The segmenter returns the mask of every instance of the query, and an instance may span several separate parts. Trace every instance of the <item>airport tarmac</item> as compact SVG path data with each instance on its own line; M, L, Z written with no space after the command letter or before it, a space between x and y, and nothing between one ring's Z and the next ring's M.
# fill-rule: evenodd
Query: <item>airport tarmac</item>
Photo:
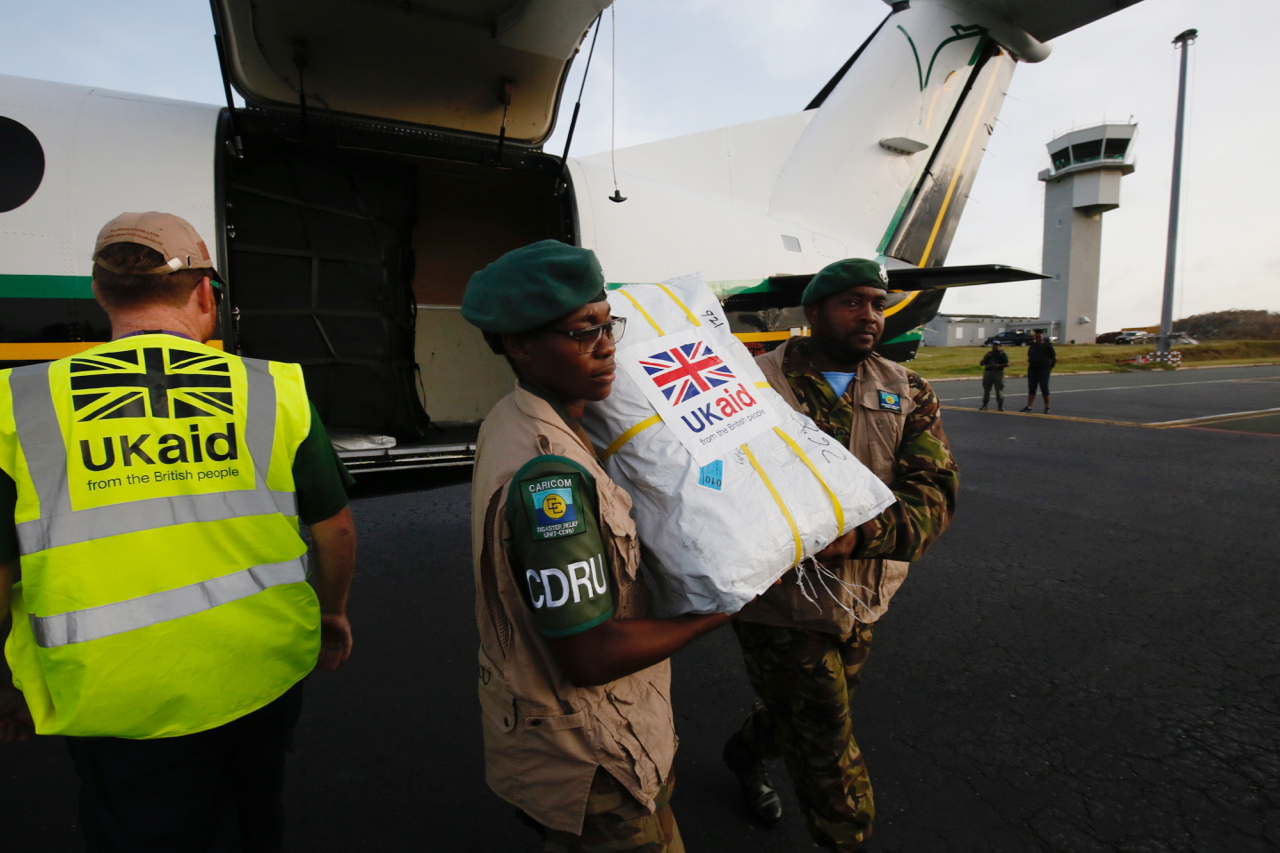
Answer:
M878 806L877 831L867 850L930 853L973 851L1271 851L1280 847L1280 646L1274 626L1280 598L1280 438L1264 411L1280 407L1280 366L1055 378L1052 417L977 412L977 381L938 383L945 423L962 468L962 491L955 523L911 575L880 626L855 709L855 730L868 760ZM537 849L532 834L484 786L475 688L476 649L469 553L469 488L454 475L452 486L359 499L354 507L361 530L361 571L352 604L356 654L340 673L312 676L288 779L289 851L500 851ZM747 824L718 751L752 702L732 632L723 629L676 656L674 702L681 741L674 806L689 851L805 851L813 849L781 766L773 769L788 812L780 826L764 831ZM61 743L41 739L0 749L0 849L16 853L76 850L74 777ZM1022 408L1025 382L1009 379L1007 409ZM1193 418L1191 426L1149 426Z

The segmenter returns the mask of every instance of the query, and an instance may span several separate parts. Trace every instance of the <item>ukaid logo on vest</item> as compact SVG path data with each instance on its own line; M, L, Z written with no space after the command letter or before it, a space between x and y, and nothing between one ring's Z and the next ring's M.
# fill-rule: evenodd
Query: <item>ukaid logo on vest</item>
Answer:
M651 405L701 466L726 455L739 445L775 426L779 422L776 414L764 400L736 362L736 355L714 343L707 329L699 327L637 344L617 354L617 363L641 388Z
M255 471L244 444L246 420L230 359L220 353L149 344L77 357L69 363L67 383L73 414L70 424L68 457L73 506L79 508L171 494L253 488Z

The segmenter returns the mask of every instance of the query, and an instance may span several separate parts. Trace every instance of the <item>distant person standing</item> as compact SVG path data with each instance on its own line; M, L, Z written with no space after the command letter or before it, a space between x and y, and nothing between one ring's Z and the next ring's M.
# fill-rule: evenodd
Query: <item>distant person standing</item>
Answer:
M983 356L979 365L984 368L982 381L983 395L980 411L987 410L991 393L994 388L999 412L1003 411L1004 395L1004 371L1009 362L1008 354L1003 351L1000 341L992 341L990 345L991 350Z
M1050 412L1050 398L1049 381L1052 370L1056 365L1056 353L1053 345L1044 338L1043 330L1035 330L1027 350L1028 360L1028 397L1027 404L1021 411L1031 413L1038 387L1043 397L1045 414Z

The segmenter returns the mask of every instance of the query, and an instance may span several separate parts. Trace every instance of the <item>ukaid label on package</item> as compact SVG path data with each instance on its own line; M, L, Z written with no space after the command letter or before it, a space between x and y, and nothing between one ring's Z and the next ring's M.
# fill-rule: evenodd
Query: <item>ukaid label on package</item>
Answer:
M713 327L704 324L621 349L615 356L617 364L641 389L656 412L700 465L708 464L745 442L775 427L779 421L773 405L745 383L747 374L741 362L740 354L720 343Z
M890 490L847 450L783 400L769 385L743 344L732 335L718 300L697 275L661 283L625 285L610 290L611 312L628 320L625 344L616 356L620 369L608 399L587 405L584 424L610 476L630 493L658 616L738 610L795 565L880 512L895 501Z

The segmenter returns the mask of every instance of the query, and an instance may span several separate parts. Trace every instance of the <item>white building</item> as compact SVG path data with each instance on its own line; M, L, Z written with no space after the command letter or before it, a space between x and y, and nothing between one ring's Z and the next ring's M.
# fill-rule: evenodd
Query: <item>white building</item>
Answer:
M1053 278L1041 282L1040 321L1058 327L1058 340L1064 344L1095 342L1103 213L1120 207L1120 178L1134 171L1132 142L1137 130L1137 124L1104 124L1064 134L1047 144L1052 166L1037 176L1045 183L1044 231L1042 271Z
M924 326L922 346L982 346L987 338L1008 330L1032 330L1038 328L1045 329L1052 337L1058 330L1035 318L986 315L954 315L938 314Z

